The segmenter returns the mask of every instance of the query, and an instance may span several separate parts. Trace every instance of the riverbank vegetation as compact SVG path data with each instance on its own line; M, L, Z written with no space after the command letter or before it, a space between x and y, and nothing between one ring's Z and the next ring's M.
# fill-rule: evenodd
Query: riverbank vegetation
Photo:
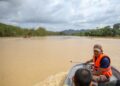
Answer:
M47 31L44 27L40 27L36 29L32 28L23 28L11 25L8 25L0 23L0 37L18 37L22 36L25 37L38 36L54 35L59 35L59 32Z
M90 36L105 37L120 37L120 23L115 24L111 27L112 26L106 26L101 28L97 27L96 29L87 29L83 30L85 29L79 30L67 30L55 32L56 31L49 31L45 29L47 28L42 27L36 28L38 29L32 28L22 28L17 26L9 25L1 23L0 24L0 37L24 37L39 36L43 36L58 35L68 35L72 36L70 35L75 36Z
M118 23L116 24L114 24L112 28L109 26L107 26L100 28L97 27L96 29L87 30L81 31L77 33L76 33L72 35L83 36L91 36L104 37L120 37L120 24Z

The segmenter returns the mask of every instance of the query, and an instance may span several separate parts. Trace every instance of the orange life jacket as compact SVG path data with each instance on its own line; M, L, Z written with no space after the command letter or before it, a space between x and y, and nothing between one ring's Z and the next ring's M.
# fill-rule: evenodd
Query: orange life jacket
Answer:
M112 76L112 72L110 64L108 68L104 68L100 69L100 63L102 59L106 56L110 59L109 60L111 59L106 55L102 53L102 54L99 55L95 61L95 55L93 58L94 66L94 70L95 70L97 74L95 74L99 76L100 75L106 75L108 77ZM111 61L110 60L110 62L111 62Z

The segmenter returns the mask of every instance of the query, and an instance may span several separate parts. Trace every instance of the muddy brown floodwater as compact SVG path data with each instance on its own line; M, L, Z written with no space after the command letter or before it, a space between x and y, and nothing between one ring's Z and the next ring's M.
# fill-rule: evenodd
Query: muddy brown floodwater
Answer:
M116 68L120 70L120 39L104 38L94 38L84 37L64 36L50 36L46 37L42 37L24 38L0 38L0 86L62 86L62 82L63 83L68 70L75 64L70 64L70 60L76 61L81 63L84 62L89 59L92 58L93 52L92 48L94 44L98 43L102 45L104 49L104 52L108 54L111 57L112 61L112 65L116 67Z

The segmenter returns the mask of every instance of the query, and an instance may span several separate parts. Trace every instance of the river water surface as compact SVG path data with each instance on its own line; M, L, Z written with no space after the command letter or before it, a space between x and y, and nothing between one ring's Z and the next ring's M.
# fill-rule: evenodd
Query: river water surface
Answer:
M62 86L62 82L63 83L68 70L76 63L70 63L70 60L81 63L84 62L89 59L92 58L93 52L92 48L94 44L98 44L98 43L102 45L105 53L106 53L111 57L112 61L112 65L119 69L120 71L120 39L102 38L94 38L84 37L64 36L50 36L46 37L42 37L24 38L0 38L0 86Z

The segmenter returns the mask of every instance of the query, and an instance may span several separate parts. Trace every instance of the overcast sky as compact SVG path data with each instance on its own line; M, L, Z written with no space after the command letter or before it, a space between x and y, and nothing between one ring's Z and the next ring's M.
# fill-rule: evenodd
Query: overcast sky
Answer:
M107 25L112 25L115 23L120 23L120 0L0 0L0 22L10 24L16 25L24 27L36 27L40 26L45 27L49 30L54 30L59 31L67 29L85 29L94 28L99 26L99 27Z

